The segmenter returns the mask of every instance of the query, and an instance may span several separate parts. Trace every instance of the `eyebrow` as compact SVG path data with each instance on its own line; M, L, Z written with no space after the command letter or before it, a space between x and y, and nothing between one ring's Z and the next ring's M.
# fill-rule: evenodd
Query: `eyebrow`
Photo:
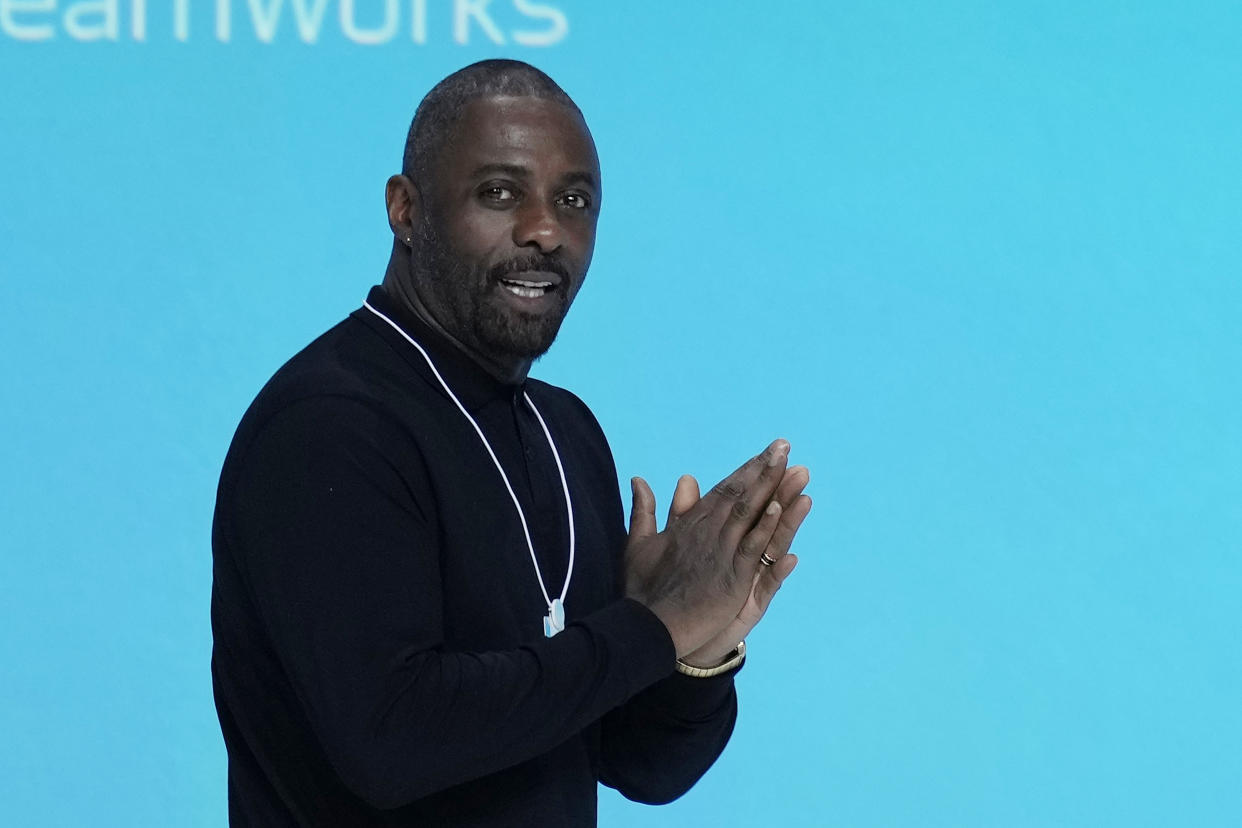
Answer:
M582 183L593 189L599 189L594 175L590 172L586 171L574 171L564 175L561 180L563 184Z
M497 163L488 163L478 166L472 173L471 177L476 178L494 174L502 174L517 178L523 178L528 175L528 171L525 167L513 164Z
M529 168L520 165L495 162L481 165L474 170L471 177L476 178L497 174L505 175L519 179L523 179L529 176ZM598 190L598 185L594 174L588 171L572 171L561 176L560 184L565 185L576 183L581 183Z

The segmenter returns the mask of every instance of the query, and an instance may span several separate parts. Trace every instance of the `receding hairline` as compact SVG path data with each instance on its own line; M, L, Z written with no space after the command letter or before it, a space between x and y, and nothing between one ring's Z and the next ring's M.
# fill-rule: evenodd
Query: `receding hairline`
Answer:
M446 139L458 123L469 104L481 99L512 98L531 98L558 103L575 113L588 137L590 133L580 109L570 96L547 74L525 62L506 59L490 59L471 64L453 73L436 84L420 102L408 131L402 162L402 173L417 182L423 180L435 161Z

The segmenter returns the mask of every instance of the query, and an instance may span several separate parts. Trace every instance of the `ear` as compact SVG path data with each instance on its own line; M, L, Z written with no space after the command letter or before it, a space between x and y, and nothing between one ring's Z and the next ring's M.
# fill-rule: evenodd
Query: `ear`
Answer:
M398 241L409 246L415 226L421 219L423 208L421 195L412 180L404 175L394 175L388 179L386 186L386 206L390 228Z

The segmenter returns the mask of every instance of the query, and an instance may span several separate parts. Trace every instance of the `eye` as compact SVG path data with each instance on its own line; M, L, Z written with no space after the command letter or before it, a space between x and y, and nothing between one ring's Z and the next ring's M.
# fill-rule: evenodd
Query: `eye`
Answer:
M488 201L499 203L507 202L515 200L517 196L515 192L511 187L501 184L489 184L480 189L479 193L480 197Z
M558 203L576 210L586 210L590 205L590 201L584 194L576 192L569 192L561 195L558 199Z

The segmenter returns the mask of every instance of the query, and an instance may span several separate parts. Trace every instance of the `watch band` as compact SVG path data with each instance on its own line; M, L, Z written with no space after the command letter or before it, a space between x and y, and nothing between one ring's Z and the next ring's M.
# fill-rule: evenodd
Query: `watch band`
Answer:
M706 668L693 666L685 663L679 658L676 662L675 667L677 671L685 675L697 678L706 678L716 676L732 670L738 666L744 661L746 653L746 644L743 640L721 663L713 667Z

